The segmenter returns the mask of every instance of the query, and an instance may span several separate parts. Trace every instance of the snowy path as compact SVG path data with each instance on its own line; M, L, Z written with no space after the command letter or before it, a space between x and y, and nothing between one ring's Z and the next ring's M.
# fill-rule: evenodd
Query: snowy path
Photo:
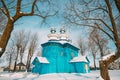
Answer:
M91 73L84 74L76 73L70 73L72 74L67 73L63 73L55 74L56 73L50 74L46 74L42 75L30 73L24 73L26 72L21 73L23 72L15 73L10 73L4 72L0 73L0 80L101 80L103 79L100 79L99 72L100 71L91 71ZM115 71L114 69L114 71L110 71L110 74L112 79L110 80L119 80L120 78L120 70Z

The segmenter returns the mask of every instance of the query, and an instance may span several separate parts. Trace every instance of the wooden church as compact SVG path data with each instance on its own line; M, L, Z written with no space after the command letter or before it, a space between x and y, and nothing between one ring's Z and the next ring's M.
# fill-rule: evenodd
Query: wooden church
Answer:
M55 28L51 28L50 34L48 34L49 41L43 44L41 44L42 48L42 56L36 56L33 61L32 64L35 66L32 68L32 72L35 73L43 74L50 73L86 73L90 72L90 68L89 63L90 63L87 57L86 56L82 56L78 55L79 48L78 48L71 44L71 40L70 40L68 35L66 33L65 29L63 28L60 29L60 34L57 34Z

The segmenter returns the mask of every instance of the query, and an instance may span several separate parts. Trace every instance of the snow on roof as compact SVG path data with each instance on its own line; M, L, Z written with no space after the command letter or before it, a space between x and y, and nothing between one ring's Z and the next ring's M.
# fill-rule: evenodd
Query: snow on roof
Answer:
M77 56L79 57L75 57L69 62L88 62L86 58L86 56Z
M18 66L25 66L25 64L21 62L16 65Z
M46 57L38 57L37 55L37 57L41 64L42 63L49 63L49 62Z
M115 52L112 52L112 53L102 57L102 60L106 60L112 56L115 55Z

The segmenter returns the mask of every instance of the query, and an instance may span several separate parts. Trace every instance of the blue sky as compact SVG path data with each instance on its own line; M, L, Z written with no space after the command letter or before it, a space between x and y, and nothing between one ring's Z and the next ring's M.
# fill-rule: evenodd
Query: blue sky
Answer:
M43 42L48 38L41 37L43 32L47 37L47 33L48 35L51 27L55 27L57 30L58 33L59 31L59 29L63 27L64 24L63 13L65 7L65 3L66 5L68 0L57 0L59 1L53 3L56 4L52 7L55 7L52 9L57 9L59 12L57 16L49 17L46 19L47 24L41 24L42 19L39 17L35 16L23 17L20 19L15 23L15 27L13 32L17 30L23 29L28 30L30 30L34 32L37 32L41 35L39 35L42 39L41 43L43 40ZM69 26L65 26L67 30L67 33L71 35L70 36L73 38L73 42L75 43L77 39L78 36L82 34L79 34L83 32L83 30L72 28L73 29L69 28L67 27ZM40 6L39 6L40 8L42 7Z

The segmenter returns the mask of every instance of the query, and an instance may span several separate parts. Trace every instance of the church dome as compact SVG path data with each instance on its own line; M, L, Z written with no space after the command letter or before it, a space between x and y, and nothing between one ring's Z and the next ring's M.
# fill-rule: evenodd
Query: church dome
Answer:
M69 37L66 33L66 31L64 27L60 29L60 33L59 36L60 40L68 40Z
M50 32L52 33L48 34L49 41L50 40L58 40L58 34L56 34L56 29L55 28L51 28Z
M56 29L55 28L51 28L50 33L51 34L48 34L49 41L58 41L62 43L71 42L71 40L69 38L68 34L66 34L66 31L64 27L60 29L60 33L58 34L56 33Z
M66 31L64 27L60 29L60 34L64 34Z

